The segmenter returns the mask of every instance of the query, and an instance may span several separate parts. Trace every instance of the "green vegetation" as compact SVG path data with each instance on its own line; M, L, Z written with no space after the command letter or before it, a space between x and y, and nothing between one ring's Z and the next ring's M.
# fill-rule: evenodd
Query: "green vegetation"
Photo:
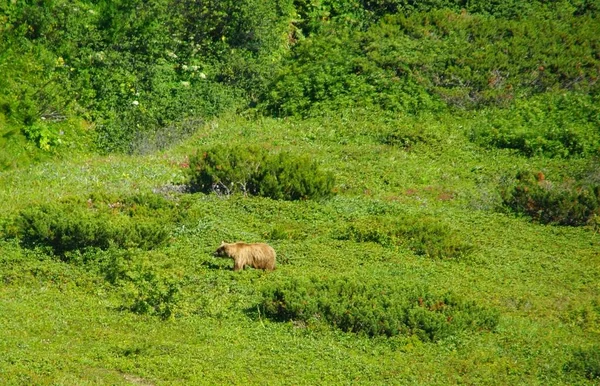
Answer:
M426 342L434 342L447 337L454 333L469 329L480 330L492 330L498 325L498 316L497 312L479 307L472 303L465 303L448 294L436 296L423 289L409 289L394 288L376 283L343 279L325 281L307 278L303 280L296 280L274 289L265 291L262 306L266 314L280 320L292 320L304 322L318 322L322 320L344 331L365 334L371 337L381 335L392 337L400 334L413 335Z
M600 347L594 346L586 350L578 350L574 352L572 361L567 364L566 369L569 371L581 372L586 377L591 380L600 378Z
M461 239L457 232L451 231L447 225L440 223L439 219L428 217L421 217L394 219L387 217L369 217L352 222L339 237L344 240L351 240L359 242L374 242L384 246L405 246L417 254L435 258L453 258L468 254L474 247Z
M600 184L586 184L579 182L567 181L561 184L556 184L545 178L543 173L521 172L517 174L517 185L509 192L505 193L504 202L509 208L517 213L525 214L543 223L553 223L564 225L581 226L595 221L600 214Z
M0 2L0 353L0 379L5 385L178 384L532 384L591 385L598 382L600 327L600 55L600 4L597 0L523 1L390 0L204 1L179 0L125 1L34 0ZM277 270L232 272L230 263L211 256L221 241L268 242L277 251Z
M483 110L478 120L474 125L471 136L474 141L483 145L509 149L513 149L529 157L538 155L542 156L567 158L591 156L600 154L600 137L598 133L600 114L600 104L598 98L576 94L557 95L553 94L545 94L523 101L519 101L509 108L504 110Z
M296 158L286 153L270 154L264 149L256 147L246 148L239 147L230 149L219 146L196 155L190 158L190 172L189 187L194 192L227 194L240 193L280 199L291 200L326 197L331 196L334 183L333 174L320 171L317 164L306 157Z
M139 248L147 250L158 247L165 243L170 234L164 224L165 216L163 212L152 210L145 210L145 202L140 202L139 197L127 200L110 202L97 201L94 196L85 202L63 202L48 204L27 208L21 211L12 226L8 226L8 233L21 241L23 245L29 248L42 247L49 247L55 254L64 255L69 252L82 252L89 248L107 249L112 246L123 248ZM157 199L152 198L155 204Z

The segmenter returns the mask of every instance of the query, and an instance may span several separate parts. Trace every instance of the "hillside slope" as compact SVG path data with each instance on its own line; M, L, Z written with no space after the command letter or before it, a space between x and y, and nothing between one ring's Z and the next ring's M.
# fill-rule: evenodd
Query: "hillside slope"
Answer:
M189 384L596 384L600 378L600 112L598 88L600 23L598 1L521 2L453 1L236 1L204 2L163 0L100 2L53 0L0 4L0 244L0 379L4 385ZM277 252L277 270L232 272L233 261L212 256L222 241L268 242Z

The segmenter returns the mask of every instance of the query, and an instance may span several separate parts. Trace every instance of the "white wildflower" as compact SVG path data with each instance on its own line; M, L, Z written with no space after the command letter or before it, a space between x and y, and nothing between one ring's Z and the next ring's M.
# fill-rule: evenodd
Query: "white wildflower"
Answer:
M202 72L199 74L200 78L205 79L206 79L206 74L205 74Z
M135 106L138 106L139 104L140 103L136 100L135 100L131 103Z

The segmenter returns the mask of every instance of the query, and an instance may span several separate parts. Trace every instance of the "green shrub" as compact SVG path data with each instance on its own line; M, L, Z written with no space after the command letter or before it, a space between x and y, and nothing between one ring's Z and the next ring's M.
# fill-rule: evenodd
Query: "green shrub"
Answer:
M600 379L600 346L596 345L588 348L575 350L573 354L573 358L565 365L565 370L568 371L578 373L591 380L595 380Z
M552 224L576 226L581 226L590 223L596 216L600 215L600 185L579 183L571 181L566 181L561 184L552 182L546 179L542 172L534 173L525 171L517 173L515 186L502 191L503 201L508 208L516 213L529 216L535 221Z
M62 202L35 206L21 211L12 225L8 226L8 235L19 238L24 246L29 248L42 247L50 248L53 252L66 258L68 252L81 251L91 248L107 249L112 246L123 248L133 248L152 249L162 245L166 242L169 236L168 228L160 219L140 216L136 217L131 217L116 211L107 206L102 209L88 207L88 203L68 202Z
M121 284L123 288L125 307L135 313L158 316L163 319L174 317L180 300L181 290L181 285L180 281L173 278L165 277L156 271L148 268L134 268L126 273L126 277Z
M261 305L267 316L281 321L292 320L308 322L323 322L347 332L362 333L372 337L379 336L414 335L426 342L434 342L461 331L493 330L497 325L499 316L496 311L478 306L474 303L461 300L450 294L436 295L423 288L402 288L376 282L371 283L346 278L325 280L313 278L306 279L293 280L279 286L264 291Z
M417 114L423 111L435 112L444 108L443 104L435 95L431 95L416 76L410 73L403 63L398 63L397 57L389 58L376 47L371 46L370 39L379 40L382 36L374 37L365 36L360 32L339 25L327 29L317 36L301 41L294 46L290 56L274 78L263 98L263 105L269 113L279 116L297 116L320 115L327 111L354 108L374 108L411 114ZM395 62L394 66L383 62L387 59Z
M414 146L420 144L433 144L439 142L440 138L438 134L432 131L422 127L416 127L403 127L397 128L385 134L381 141L382 143L403 148L409 150Z
M474 14L462 12L455 2L433 2L426 6L399 4L387 8L391 13L372 23L355 22L366 9L356 2L356 15L348 3L325 2L320 10L316 5L299 6L308 14L319 15L332 22L321 22L317 32L297 42L273 79L263 99L266 109L272 114L283 116L302 116L320 114L324 111L341 108L370 107L407 114L444 111L447 106L468 109L490 106L508 107L518 97L535 95L553 90L593 93L598 91L598 59L594 54L600 37L595 17L587 13L577 14L574 7L562 4L554 9L536 6L526 19L503 18L505 12L488 12L483 4L474 8ZM505 10L517 10L517 6L512 2ZM569 141L560 134L555 139L560 142ZM417 8L427 12L405 12ZM442 4L452 6L446 10Z
M403 246L413 251L418 255L422 255L434 258L455 258L469 254L474 247L463 240L458 234L445 224L437 219L428 217L419 217L391 218L375 216L354 221L340 234L339 239L351 240L359 242L374 242L384 246Z
M514 105L504 110L492 109L484 110L476 120L475 126L471 131L471 140L484 146L513 149L526 156L541 156L566 158L577 157L583 157L600 153L600 132L598 128L600 124L600 105L597 97L575 93L559 94L544 94L534 98L516 101Z
M456 12L465 12L507 19L521 20L537 12L542 12L547 9L557 13L559 12L580 15L588 14L593 15L598 14L600 7L592 1L570 1L548 4L539 0L527 2L517 0L507 1L493 1L477 0L473 1L455 0L428 0L424 1L402 0L380 0L376 1L364 0L325 0L317 2L308 0L299 0L294 2L299 19L295 24L302 31L301 35L312 35L319 32L328 22L341 22L359 28L364 28L377 21L386 15L401 13L407 15L430 12L435 10L446 9Z
M167 270L162 269L151 262L147 252L142 252L138 250L121 250L112 248L108 250L99 252L92 263L104 277L106 281L116 288L120 293L123 303L122 308L139 314L158 316L164 320L174 316L181 299L181 280ZM162 262L167 261L166 257L160 254L153 259Z
M229 148L222 146L216 146L204 152L190 157L190 167L189 184L192 191L198 191L206 193L215 192L219 194L228 194L239 193L269 197L275 199L294 200L327 197L331 195L334 182L333 174L320 171L316 162L312 161L307 157L296 157L288 153L269 154L264 148L256 147L238 148Z

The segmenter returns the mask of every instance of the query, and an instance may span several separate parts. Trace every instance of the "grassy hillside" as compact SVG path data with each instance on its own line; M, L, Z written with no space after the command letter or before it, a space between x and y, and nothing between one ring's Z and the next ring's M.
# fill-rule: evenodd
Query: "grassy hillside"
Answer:
M177 384L596 384L600 377L600 131L597 1L527 2L391 1L255 2L93 2L57 0L0 4L0 136L0 380L6 385ZM233 261L212 257L221 241L267 242L277 250L277 270L232 272Z
M587 168L586 159L575 162L522 157L503 150L485 150L468 143L461 125L450 122L426 124L446 133L438 144L419 143L409 149L381 143L369 128L378 120L367 116L322 118L307 120L248 119L229 116L208 123L182 146L148 156L97 156L42 164L2 174L2 213L7 224L31 207L57 202L69 209L65 212L106 210L116 218L136 195L139 209L131 219L160 216L170 235L167 244L148 249L84 249L65 254L50 251L40 240L36 246L25 246L9 236L2 243L2 309L3 341L2 377L10 383L66 384L131 383L156 384L223 383L343 383L347 382L444 384L449 383L592 383L597 373L587 374L576 366L595 366L593 357L582 364L578 351L597 355L600 280L597 268L600 243L595 228L544 225L500 211L503 175L522 168L545 171L549 179L568 167ZM353 283L378 283L402 298L405 288L415 288L434 299L443 299L446 293L499 314L494 329L459 329L432 342L414 331L388 337L341 331L314 315L285 321L265 314L263 295L300 277L322 283L340 279ZM224 142L240 145L250 141L270 148L311 155L324 169L336 173L338 195L325 201L278 201L260 197L224 196L169 192L169 186L184 181L188 154ZM221 240L269 241L278 251L278 269L271 274L249 269L240 274L231 272L232 263L211 257ZM349 228L359 232L361 223L385 236L396 223L418 218L417 236L429 241L439 237L470 246L465 253L451 256L420 253L400 233L397 243L386 237L363 240L347 236ZM159 189L169 198L152 204L153 191ZM16 225L4 226L7 234Z

